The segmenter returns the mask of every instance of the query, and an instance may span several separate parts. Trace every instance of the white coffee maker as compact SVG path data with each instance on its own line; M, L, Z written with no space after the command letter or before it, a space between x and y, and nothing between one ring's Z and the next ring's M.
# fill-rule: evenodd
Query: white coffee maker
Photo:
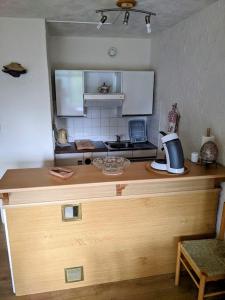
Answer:
M161 131L160 133L164 136L161 138L164 150L165 150L166 159L157 159L150 164L153 169L165 171L170 172L168 173L180 174L184 173L184 158L182 146L178 136L176 133L171 133L167 134Z

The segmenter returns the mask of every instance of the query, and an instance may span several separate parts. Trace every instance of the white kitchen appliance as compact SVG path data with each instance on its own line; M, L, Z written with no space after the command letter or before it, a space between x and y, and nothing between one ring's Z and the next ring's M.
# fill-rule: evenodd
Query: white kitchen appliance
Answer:
M184 158L182 146L178 136L176 133L167 134L163 132L159 132L164 136L161 138L164 150L165 150L166 158L165 160L160 159L156 160L151 163L151 167L158 170L165 171L170 172L168 173L180 174L184 173Z

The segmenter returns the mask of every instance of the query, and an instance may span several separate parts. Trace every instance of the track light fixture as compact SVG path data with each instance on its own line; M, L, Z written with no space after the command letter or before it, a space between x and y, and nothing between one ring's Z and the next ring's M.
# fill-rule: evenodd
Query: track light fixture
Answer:
M106 22L107 18L107 17L105 14L104 16L102 12L101 14L101 18L97 26L98 31L105 22Z
M129 17L130 15L128 11L126 11L124 17L123 24L128 25Z
M146 15L145 18L146 26L148 35L149 34L151 33L151 26L150 21L151 15Z
M140 13L145 14L145 21L146 25L147 33L151 33L151 23L150 25L151 20L151 16L155 16L157 15L153 12L144 10L136 9L132 8L136 5L136 1L134 0L117 0L117 4L118 8L106 9L102 9L96 10L96 14L97 13L101 14L101 18L99 23L98 24L97 28L100 29L102 25L106 22L107 18L107 16L103 13L110 12L123 12L125 11L123 22L123 24L128 25L130 15L131 11L133 13Z

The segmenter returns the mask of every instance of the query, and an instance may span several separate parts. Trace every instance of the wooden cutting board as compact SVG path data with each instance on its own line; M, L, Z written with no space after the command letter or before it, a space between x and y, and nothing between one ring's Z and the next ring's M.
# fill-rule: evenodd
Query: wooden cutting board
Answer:
M79 140L75 141L75 143L77 150L91 150L95 149L95 147L91 140L90 140L86 139L88 140Z

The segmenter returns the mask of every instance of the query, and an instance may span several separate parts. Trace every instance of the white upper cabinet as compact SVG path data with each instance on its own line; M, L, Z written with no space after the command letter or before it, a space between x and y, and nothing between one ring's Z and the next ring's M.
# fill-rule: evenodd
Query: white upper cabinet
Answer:
M154 77L154 71L123 71L123 93L125 94L125 98L122 109L122 115L148 115L152 114L153 104L153 99Z
M75 70L55 70L55 80L56 102L57 116L84 116L84 103L83 98L84 88L83 75L83 71Z
M96 100L104 100L117 99L121 100L120 107L122 104L122 115L152 115L153 99L154 75L154 71L123 71L79 70L56 70L55 73L56 108L57 112L57 116L84 116L84 106L103 106L112 105L111 101L93 101ZM108 94L99 93L99 89L102 85L110 86Z

